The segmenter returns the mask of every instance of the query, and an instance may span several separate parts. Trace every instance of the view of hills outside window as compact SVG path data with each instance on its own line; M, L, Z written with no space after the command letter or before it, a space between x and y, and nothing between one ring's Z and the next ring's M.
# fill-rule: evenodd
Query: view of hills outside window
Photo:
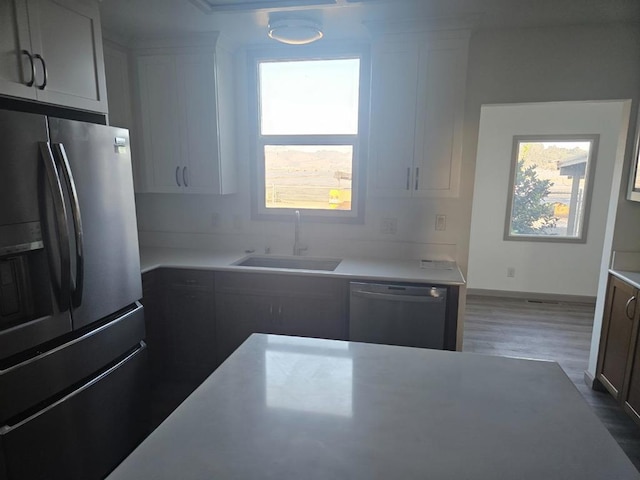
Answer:
M512 194L512 204L508 234L513 237L522 236L534 236L574 238L581 238L584 221L586 197L585 184L590 167L591 141L565 141L545 142L539 141L531 142L521 141L518 145L516 170Z
M359 81L360 59L337 59L332 60L286 61L260 63L260 129L264 160L265 207L270 209L293 208L324 210L352 210L352 183L354 159L354 151L358 133Z

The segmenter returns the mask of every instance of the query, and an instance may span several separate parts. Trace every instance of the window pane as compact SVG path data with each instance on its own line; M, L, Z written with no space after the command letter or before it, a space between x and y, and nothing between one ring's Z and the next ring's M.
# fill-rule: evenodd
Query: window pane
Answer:
M265 167L265 204L268 209L285 208L294 208L324 210L351 210L352 182L353 149L351 145L285 146L266 145L264 149Z
M262 62L259 67L260 79L260 91L261 131L263 135L331 134L357 134L358 126L359 72L360 59L339 59L332 60Z
M557 238L581 238L585 216L585 208L587 196L587 182L590 166L592 141L519 141L517 147L517 161L513 183L511 210L508 228L508 236L515 237L519 236Z

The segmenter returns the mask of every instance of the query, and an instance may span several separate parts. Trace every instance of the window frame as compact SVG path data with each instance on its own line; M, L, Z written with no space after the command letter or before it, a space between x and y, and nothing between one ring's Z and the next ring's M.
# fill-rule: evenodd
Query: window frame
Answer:
M503 241L521 241L538 242L583 244L587 242L587 237L595 175L600 134L563 134L551 135L513 135L513 141L510 168L509 186L507 192L507 205ZM510 231L514 195L514 191L518 160L518 155L521 143L535 143L537 142L587 142L591 143L588 159L587 170L585 177L583 215L580 235L574 237L550 235L512 235Z
M252 148L250 160L251 182L251 219L257 220L288 221L292 219L295 211L299 210L305 221L324 223L347 223L364 224L366 191L366 169L368 154L370 93L371 89L370 51L367 45L359 44L349 47L320 47L312 45L289 47L285 46L250 52L248 56L250 127L252 138ZM261 112L259 65L264 62L330 60L350 59L356 58L360 59L358 109L358 131L354 134L303 134L281 135L262 135L260 128ZM325 209L285 208L272 209L266 207L264 147L268 145L345 145L353 147L352 172L352 207L350 211Z

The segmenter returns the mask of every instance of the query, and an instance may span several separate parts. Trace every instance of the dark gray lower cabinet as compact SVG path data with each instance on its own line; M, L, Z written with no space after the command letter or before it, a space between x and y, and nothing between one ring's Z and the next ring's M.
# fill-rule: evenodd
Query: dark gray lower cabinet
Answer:
M182 269L159 269L143 274L143 303L145 310L146 341L148 346L152 381L151 403L150 407L153 427L159 425L218 365L215 344L214 272Z
M291 275L220 272L216 275L216 297L217 349L220 362L227 358L233 351L253 333L267 333L347 340L347 281L338 279Z
M213 291L214 273L205 271L177 270L166 270L165 275L164 350L164 367L167 375L173 379L202 381L216 368L215 336L216 338L214 298Z
M148 347L149 369L151 377L152 385L157 384L160 380L163 370L163 332L164 328L162 320L162 297L163 299L161 279L162 270L153 270L142 275L143 297L141 301L144 307L145 326L146 336L145 340Z

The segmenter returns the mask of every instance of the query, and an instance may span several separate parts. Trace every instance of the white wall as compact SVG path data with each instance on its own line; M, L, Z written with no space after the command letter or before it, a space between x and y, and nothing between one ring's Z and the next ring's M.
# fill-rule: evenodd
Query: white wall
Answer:
M310 254L321 254L325 249L348 250L364 255L419 257L435 252L446 252L452 255L466 272L468 253L476 153L481 104L633 98L635 106L640 95L640 29L635 25L611 25L607 26L570 26L542 28L481 30L473 34L470 42L460 197L455 199L384 199L368 197L365 225L305 225L303 233L310 244ZM283 223L256 222L249 219L249 202L248 160L246 150L239 152L240 193L231 197L162 195L137 195L141 243L149 245L213 246L231 244L239 248L261 248L268 243L277 251L288 252L292 244L292 225ZM380 220L387 216L398 217L398 233L394 235L379 234ZM447 232L435 232L435 214L447 214ZM219 213L221 220L218 227L212 227L210 219L213 213ZM246 146L246 123L244 128L239 128L241 145ZM239 97L238 108L246 112L246 99Z
M629 112L627 102L621 101L602 102L572 102L483 106L481 112L471 226L468 278L468 288L476 289L586 296L596 297L612 187L617 194L624 156L616 154L625 147ZM595 171L586 243L576 244L548 242L503 241L514 135L565 135L569 134L600 134L599 147L596 160L592 167ZM509 279L506 275L508 267L515 267L515 277ZM618 175L614 181L614 169Z

